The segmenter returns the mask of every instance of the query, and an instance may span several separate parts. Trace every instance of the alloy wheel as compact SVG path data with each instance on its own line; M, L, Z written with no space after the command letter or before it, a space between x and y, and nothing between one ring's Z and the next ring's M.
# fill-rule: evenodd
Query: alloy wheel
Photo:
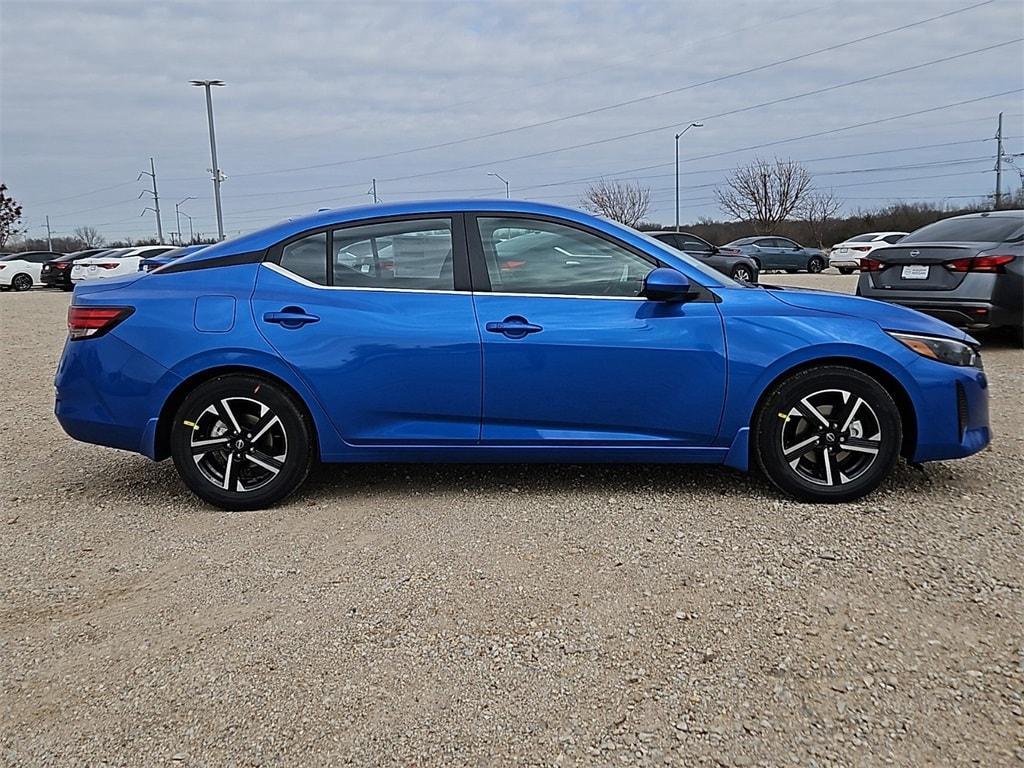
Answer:
M740 266L735 269L733 273L733 278L740 281L745 282L751 282L751 273L746 267Z
M28 275L22 274L17 274L12 280L12 288L16 291L26 291L32 288L32 279Z
M267 485L281 472L288 457L288 440L282 419L266 404L250 397L224 397L207 406L193 422L185 424L192 427L190 446L192 458L203 477L217 488L236 493L253 492Z
M841 486L855 481L871 468L877 459L883 438L881 424L875 410L864 398L843 389L823 389L802 398L787 411L778 415L784 422L781 434L781 446L784 459L795 474L812 484L826 486Z

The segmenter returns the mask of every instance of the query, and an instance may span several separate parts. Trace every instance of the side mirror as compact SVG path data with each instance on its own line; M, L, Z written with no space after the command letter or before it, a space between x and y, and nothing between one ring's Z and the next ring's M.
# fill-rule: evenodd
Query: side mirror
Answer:
M691 284L687 277L681 273L673 269L663 267L655 269L648 274L645 280L643 294L647 299L655 301L676 302L686 301L694 295L691 291Z

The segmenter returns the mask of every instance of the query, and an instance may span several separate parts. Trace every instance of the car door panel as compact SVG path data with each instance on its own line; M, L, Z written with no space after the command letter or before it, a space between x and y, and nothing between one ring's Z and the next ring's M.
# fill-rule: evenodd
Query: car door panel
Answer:
M725 387L725 353L721 318L714 302L664 303L642 300L477 294L475 300L483 337L484 390L482 439L486 443L533 443L557 441L588 443L670 442L681 445L711 446L718 432ZM518 316L542 330L517 338L485 329L488 323Z
M726 371L723 324L712 294L705 290L696 301L674 303L650 301L635 296L643 282L628 283L632 295L591 295L600 289L600 279L627 268L616 265L616 243L611 251L574 241L578 231L550 249L564 256L568 272L544 268L538 274L550 276L551 293L521 274L542 251L488 242L488 224L467 223L475 287L474 299L483 347L483 444L536 444L556 442L590 445L654 444L688 446L711 446L717 435L724 399ZM539 233L527 233L521 242L544 242ZM597 251L613 262L602 273ZM489 270L502 285L477 278ZM641 272L649 272L657 263L641 262ZM562 256L553 256L551 262L559 266ZM614 292L623 289L623 283L613 283ZM584 295L572 295L574 284Z
M481 376L481 346L471 292L318 285L275 264L262 265L251 302L256 326L279 354L311 388L343 438L349 443L394 444L453 444L476 443L480 436ZM401 274L396 247L388 247L388 270ZM464 237L457 227L455 259L465 259ZM414 274L423 267L414 260L423 258L423 249L413 255L405 274ZM348 262L338 269L351 270Z

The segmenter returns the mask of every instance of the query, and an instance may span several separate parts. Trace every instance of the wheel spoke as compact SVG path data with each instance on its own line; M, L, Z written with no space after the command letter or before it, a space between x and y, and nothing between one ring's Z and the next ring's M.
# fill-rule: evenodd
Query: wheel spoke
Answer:
M276 475L279 473L283 466L283 461L256 450L252 450L244 455L248 461L269 471Z
M226 446L229 442L229 438L226 437L197 441L191 443L191 448L193 456L200 456L218 448Z
M849 437L841 441L839 446L842 450L859 452L870 454L877 454L880 446L880 440L871 440L860 438Z
M237 490L238 463L236 461L233 453L227 454L227 461L224 470L223 488L226 490Z
M827 449L822 451L824 469L825 471L825 481L828 486L834 485L832 462L830 453Z
M802 398L795 407L804 417L812 421L817 421L826 427L830 426L830 423L821 412L809 403L807 398Z
M816 434L784 450L784 455L787 457L797 454L801 455L810 451L819 442L819 436Z
M839 432L846 432L849 428L859 408L864 402L862 398L856 397L844 416L836 420L841 424Z
M261 418L252 428L252 436L250 440L254 443L260 439L266 431L278 421L277 415L268 409L266 413Z
M237 432L242 432L237 420L226 399L223 399L214 405L220 418L225 424L230 426Z

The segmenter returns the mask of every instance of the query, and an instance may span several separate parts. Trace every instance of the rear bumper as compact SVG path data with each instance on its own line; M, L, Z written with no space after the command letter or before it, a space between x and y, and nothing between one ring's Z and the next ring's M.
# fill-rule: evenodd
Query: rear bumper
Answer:
M41 282L45 285L52 287L65 287L71 285L70 276L68 272L59 272L55 273L49 273L41 275Z
M950 290L915 290L879 288L875 286L870 274L862 273L857 288L857 295L900 305L925 313L958 327L970 330L981 330L1006 326L1020 327L1024 321L1024 303L1022 283L1018 276L1007 274L968 274L957 288Z
M829 265L833 267L855 268L859 268L861 258L845 254L843 255L830 255L829 260Z
M55 378L56 393L55 416L66 433L77 440L141 453L152 458L153 450L150 422L159 416L159 405L180 380L165 368L120 339L112 332L98 338L67 342Z

